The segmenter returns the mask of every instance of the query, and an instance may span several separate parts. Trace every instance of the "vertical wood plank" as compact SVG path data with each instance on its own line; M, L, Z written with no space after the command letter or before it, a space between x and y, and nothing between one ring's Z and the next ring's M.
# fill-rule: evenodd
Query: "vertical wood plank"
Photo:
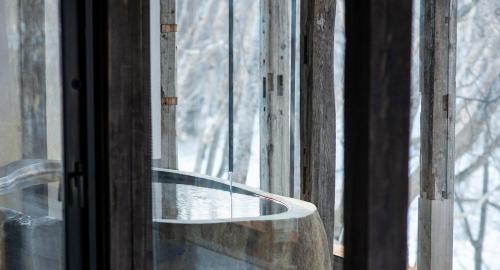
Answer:
M315 203L325 227L331 250L333 255L334 223L335 195L335 146L336 138L335 117L336 119L333 69L334 33L336 0L315 0L313 1L301 1L301 55L300 70L301 74L300 99L301 173L301 199Z
M161 154L160 167L170 169L178 169L178 162L176 140L176 104L177 100L176 95L176 76L177 72L176 61L176 0L160 0L160 28L161 34L160 38L161 58L161 124ZM177 213L169 213L168 210L173 211L176 210L168 207L170 201L177 199L171 195L175 193L175 186L169 185L161 185L161 197L162 207L161 212L163 217L175 215Z
M172 103L176 96L176 0L160 0L160 21L161 25L160 29L161 33L160 45L161 51L161 95L162 101L156 101L162 103L161 112L161 167L169 169L177 169L176 124L176 107L174 103L166 104L169 99Z
M47 159L47 153L46 86L45 51L45 0L19 0L20 60L20 75L22 126L22 157L25 159ZM31 216L36 217L44 216L48 214L48 189L46 185L40 185L23 190L22 204L24 213Z
M453 241L454 155L454 148L455 88L456 28L456 0L421 0L421 18L420 33L421 37L420 54L421 60L420 75L422 99L421 126L421 171L420 175L421 183L419 203L418 248L417 266L421 269L452 269Z
M291 32L290 23L291 1L287 0L260 0L261 18L261 76L263 80L263 91L260 104L260 134L261 160L260 173L261 189L273 193L286 196L291 196L290 191L290 132L289 128L290 112L290 81L291 77L290 68L290 46Z
M405 269L407 256L407 211L410 95L411 31L412 3L408 1L391 0L369 1L352 0L346 2L345 114L345 269L361 270L366 269Z
M269 5L267 0L260 0L260 20L261 18L260 27L260 72L262 80L262 93L259 100L259 125L260 137L259 135L260 143L260 190L269 191L269 177L270 171L268 151L269 134L268 123L268 104L272 96L269 95L270 87L274 81L268 79L268 66L267 62L269 46L269 28L270 24L269 19Z
M151 105L149 91L150 87L149 34L149 0L134 1L120 0L107 0L107 7L107 78L107 104L108 112L107 139L107 159L108 181L107 185L108 197L108 214L107 221L109 237L109 269L152 269L152 242L151 233L152 229L151 182Z
M418 269L444 269L442 270L452 269L453 249L453 203L451 199L441 200L431 200L420 198L418 202L418 207L419 211L418 218L418 249L417 265Z

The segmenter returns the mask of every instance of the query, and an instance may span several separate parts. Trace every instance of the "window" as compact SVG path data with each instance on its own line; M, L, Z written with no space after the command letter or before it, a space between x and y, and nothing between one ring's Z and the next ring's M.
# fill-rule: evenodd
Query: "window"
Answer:
M0 215L0 258L0 269L23 269L34 266L46 269L63 269L64 229L62 215L62 165L62 108L60 14L58 1L26 1L1 1L0 6L0 70Z

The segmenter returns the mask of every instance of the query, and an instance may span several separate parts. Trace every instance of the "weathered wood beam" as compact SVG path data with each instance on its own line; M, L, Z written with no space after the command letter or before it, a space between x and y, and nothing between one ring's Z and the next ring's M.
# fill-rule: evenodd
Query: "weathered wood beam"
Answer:
M160 25L161 37L160 41L161 55L161 102L161 118L161 167L169 169L177 169L176 124L176 107L177 103L176 88L176 33L177 29L176 22L176 0L160 0Z
M260 24L261 28L261 64L262 92L260 102L260 175L261 189L273 193L285 196L293 196L290 192L290 131L289 127L290 113L290 104L291 52L290 48L291 32L290 24L291 0L260 0L261 20Z
M178 163L176 139L176 108L177 104L176 87L176 76L177 72L176 61L176 33L177 29L176 20L176 0L160 0L160 24L161 37L160 37L161 61L161 152L160 167L168 169L178 169ZM175 215L175 213L167 213L169 203L168 200L176 200L171 195L176 193L171 191L176 186L168 185L162 185L161 188L162 213L163 217Z
M454 152L455 130L454 126L455 110L456 18L457 7L456 0L421 0L421 15L420 33L421 37L420 52L421 61L420 72L420 82L422 96L421 123L421 159L419 211L418 228L418 255L417 264L419 269L429 270L434 269L452 269L453 245Z
M346 2L345 104L345 210L344 214L345 228L345 258L344 267L348 270L383 269L388 270L405 269L407 257L407 213L410 107L411 26L412 10L412 1L389 0L371 1L351 0Z
M105 158L107 177L103 180L107 193L103 202L107 211L104 220L106 236L105 245L107 249L105 258L110 260L105 268L127 270L137 269L152 270L152 235L151 160L151 102L149 93L150 85L150 71L149 44L150 36L149 25L150 19L149 0L128 1L124 0L107 0L94 3L94 10L103 12L100 23L95 26L99 34L105 33L105 37L95 42L104 47L101 57L96 57L96 68L102 65L107 67L102 71L106 74L96 74L97 87L104 87L106 94L105 134L106 142Z
M21 105L22 123L22 157L25 159L47 159L47 131L46 108L46 79L45 56L45 0L19 0L20 68ZM35 217L47 216L48 212L48 185L40 185L23 190L22 207L25 214Z
M300 160L301 166L301 199L314 203L317 207L321 218L324 224L332 253L333 255L334 225L335 193L335 145L336 141L334 79L333 72L334 64L333 60L334 54L334 35L336 0L315 0L313 1L301 1L301 29L300 96L300 120L301 156Z

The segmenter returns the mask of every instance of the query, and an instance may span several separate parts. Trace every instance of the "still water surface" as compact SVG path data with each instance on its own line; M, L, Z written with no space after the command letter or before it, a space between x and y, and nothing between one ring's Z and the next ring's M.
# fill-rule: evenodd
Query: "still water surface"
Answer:
M254 195L249 195L237 193L231 193L228 191L191 185L167 183L162 184L154 183L154 190L164 189L163 198L170 198L167 200L163 200L164 205L161 207L162 200L155 199L155 209L161 209L164 211L155 211L155 218L161 218L160 214L166 219L189 220L207 220L255 217L281 213L287 210L286 206L280 203L267 198ZM154 193L159 195L159 192Z

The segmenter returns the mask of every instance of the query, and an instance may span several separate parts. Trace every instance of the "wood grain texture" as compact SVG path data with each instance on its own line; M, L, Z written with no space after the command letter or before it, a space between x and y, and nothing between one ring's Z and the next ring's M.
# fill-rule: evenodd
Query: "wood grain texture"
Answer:
M161 99L176 97L176 74L177 70L176 63L176 32L162 32L160 37L161 59ZM178 165L177 157L176 136L176 105L161 105L161 160L160 164L162 168L173 169L177 169ZM160 0L160 23L164 25L176 24L176 6L175 0Z
M454 158L455 136L454 120L455 116L455 83L456 49L456 19L457 5L456 0L421 0L421 18L420 33L421 37L420 54L421 60L420 75L422 99L421 124L421 158L418 239L418 253L417 264L419 269L452 269L453 239Z
M261 76L265 81L260 101L260 173L261 189L273 193L286 196L291 196L290 191L290 131L289 127L290 109L290 80L291 76L290 69L290 46L291 32L290 23L291 1L287 0L260 0L261 18Z
M109 269L152 269L152 244L151 233L152 229L151 182L151 137L149 64L149 0L134 1L120 0L107 0L107 23L107 49L108 59L107 63L108 115L107 137L108 189L108 207Z
M170 98L176 97L176 76L177 72L176 59L176 32L162 32L160 36L161 76L161 96L162 100ZM161 152L160 167L168 169L178 169L178 161L176 139L176 105L167 105L161 104ZM160 0L160 24L165 25L174 25L176 22L176 0ZM175 200L175 198L166 194L176 194L168 189L175 189L175 186L161 186L162 215L165 217L175 213L169 213L169 208L164 206L169 205L168 200Z
M346 270L383 269L405 269L407 256L407 214L410 96L411 31L412 1L387 0L371 1L350 0L346 2L345 107L345 210L344 214L345 228L345 256L344 266Z
M453 251L453 202L451 199L441 200L431 200L419 198L418 235L418 252L417 265L418 269L422 269L426 270L433 269L444 269L442 270L452 269Z
M20 56L20 74L21 100L22 128L22 157L25 159L47 158L47 137L46 102L45 33L45 0L21 0L19 3L19 8ZM23 191L22 201L23 207L23 212L28 215L36 217L46 216L48 213L48 191L47 186L42 185L29 188Z
M300 100L300 129L301 143L300 148L301 178L301 199L312 202L316 205L326 230L329 243L329 249L333 252L334 226L335 192L335 144L336 140L334 80L333 71L334 33L336 0L315 0L313 1L301 1L301 23Z
M455 0L422 0L421 38L422 42L420 48L421 55L420 84L422 96L421 129L421 197L427 199L447 199L450 195L449 185L455 171L451 170L452 175L448 175L454 163L453 156L448 155L453 148L454 134L450 132L453 127L455 88L454 64L456 41L456 34L451 33L457 28L451 24L456 24L456 5Z

